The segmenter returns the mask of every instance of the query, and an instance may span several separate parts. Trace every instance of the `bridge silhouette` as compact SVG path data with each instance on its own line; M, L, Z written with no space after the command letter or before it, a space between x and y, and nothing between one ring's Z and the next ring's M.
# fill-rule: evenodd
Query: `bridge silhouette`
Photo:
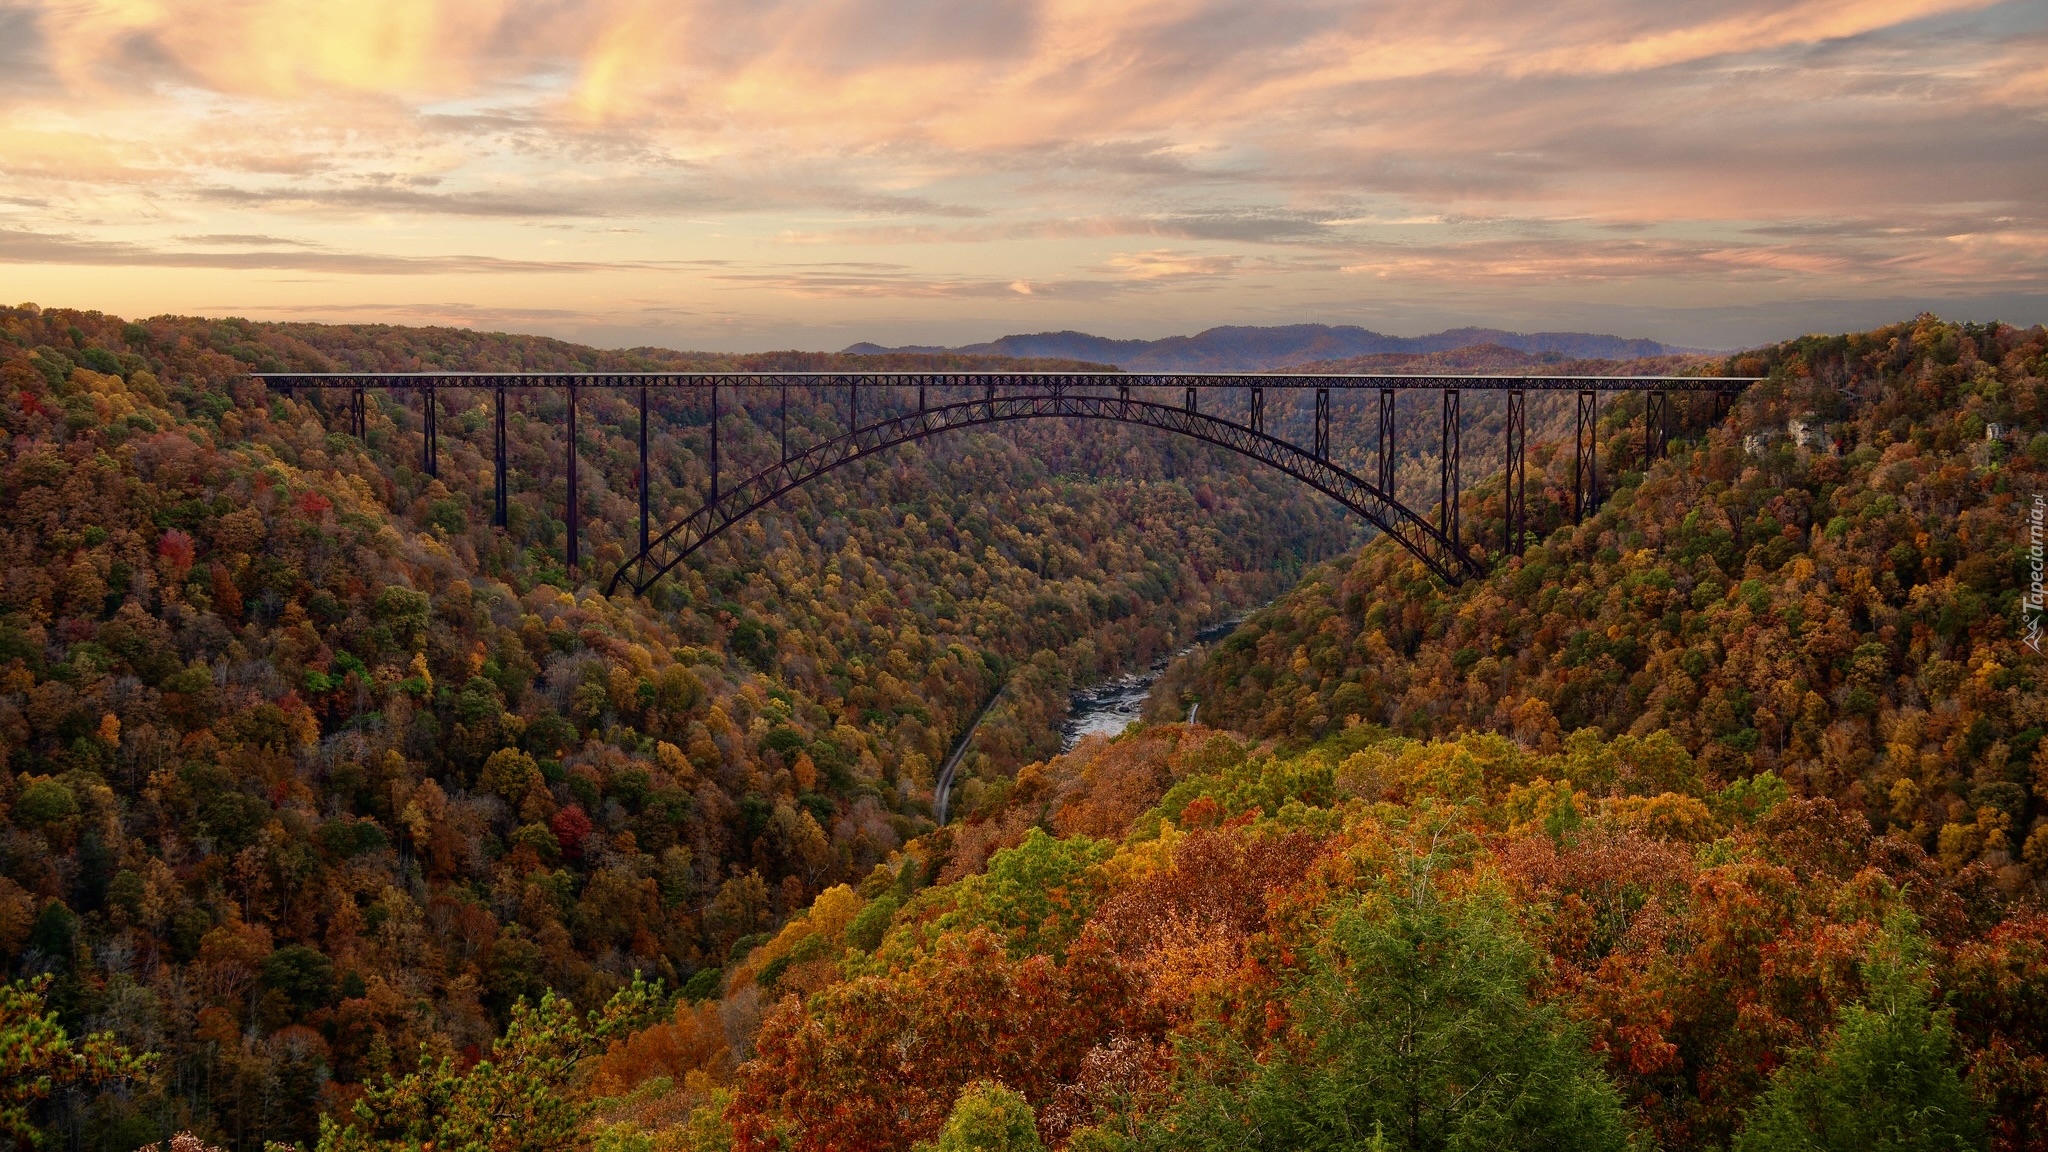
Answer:
M509 492L506 435L508 393L559 389L566 398L566 563L580 568L577 432L579 394L587 390L638 391L639 550L612 573L605 592L629 588L638 595L729 528L807 482L890 448L962 429L1033 419L1097 420L1153 428L1224 448L1293 477L1359 515L1418 558L1434 574L1453 586L1484 571L1463 540L1460 520L1464 392L1506 393L1504 554L1520 554L1526 538L1527 397L1534 392L1576 396L1571 505L1576 522L1597 505L1600 496L1596 436L1601 397L1617 393L1644 393L1643 460L1661 458L1675 429L1675 394L1709 394L1717 414L1755 378L1461 375L1151 374L1110 372L605 372L263 373L254 377L279 392L341 393L351 434L366 437L368 392L413 393L420 399L423 473L438 476L438 416L444 394L486 392L493 397L494 525L506 525ZM695 506L657 526L649 496L648 417L650 392L679 389L705 399L708 484ZM1438 484L1434 519L1399 499L1396 489L1399 432L1395 396L1404 391L1438 392ZM720 465L721 398L765 393L779 400L779 459L725 484ZM1377 399L1376 473L1367 479L1337 462L1332 439L1333 396L1362 395ZM791 451L790 390L834 403L843 394L845 417L836 433ZM1277 435L1267 415L1268 393L1286 397L1313 392L1313 425L1306 445Z

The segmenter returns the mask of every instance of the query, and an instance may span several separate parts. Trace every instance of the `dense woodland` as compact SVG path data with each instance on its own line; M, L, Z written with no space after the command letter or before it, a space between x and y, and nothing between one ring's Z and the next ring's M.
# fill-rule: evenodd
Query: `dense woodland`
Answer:
M842 361L792 355L728 362L460 332L109 317L23 308L0 313L0 414L11 439L0 481L0 726L7 828L0 842L0 951L15 974L45 972L65 1021L162 1055L148 1084L57 1101L70 1140L124 1148L181 1125L236 1148L313 1138L315 1118L430 1051L464 1061L489 1048L518 1001L549 990L600 1004L640 971L674 989L707 987L735 948L836 882L859 878L928 828L934 766L999 684L1003 701L980 729L956 812L1026 761L1055 749L1069 685L1159 654L1202 625L1277 594L1306 561L1338 550L1352 531L1335 512L1273 477L1251 476L1185 446L1025 426L902 451L805 488L643 599L596 593L637 525L631 397L585 393L580 448L588 572L563 572L561 397L523 395L508 430L515 467L510 529L491 528L485 395L444 397L440 478L421 475L417 397L378 397L360 445L329 398L265 394L250 369L813 367ZM654 407L654 507L682 505L703 481L703 417L666 394ZM729 468L771 441L766 423L729 408L722 426ZM795 399L796 435L829 434L836 397ZM884 356L859 367L929 366L935 360Z
M523 402L513 528L488 529L488 457L445 446L440 480L418 476L415 414L384 403L362 448L306 399L262 395L248 367L626 366L713 361L454 332L110 318L20 309L5 314L5 548L0 952L10 968L0 1027L50 1078L0 1095L0 1124L70 1146L127 1149L185 1128L221 1147L600 1149L1322 1148L2048 1148L2047 700L2026 634L2027 506L2048 468L2048 332L1920 321L1853 337L1810 338L1728 360L1624 367L1765 376L1727 415L1696 405L1668 459L1644 461L1640 405L1609 404L1601 435L1608 504L1574 527L1554 442L1532 453L1533 538L1524 557L1499 561L1500 480L1476 476L1463 515L1493 574L1449 590L1384 541L1341 556L1351 530L1327 508L1229 462L1135 434L1018 429L878 461L802 495L647 599L604 599L559 567L559 439L545 397ZM1068 686L1163 651L1198 625L1294 585L1226 641L1175 666L1155 700L1171 716L1198 699L1209 728L1160 723L1043 760ZM615 560L631 527L630 413L622 399L589 424L591 552ZM996 684L1009 684L958 822L932 827L931 766ZM662 423L657 506L703 479L689 423ZM727 426L743 451L775 430L744 410ZM478 439L481 411L455 404L442 425ZM819 397L800 413L815 435L834 417Z

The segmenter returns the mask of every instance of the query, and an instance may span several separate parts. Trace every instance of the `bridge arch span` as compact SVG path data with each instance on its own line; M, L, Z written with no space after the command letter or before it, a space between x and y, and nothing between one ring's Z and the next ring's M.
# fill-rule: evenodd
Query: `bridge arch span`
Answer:
M1194 410L1119 395L1073 394L1056 390L946 404L880 420L812 446L711 495L709 500L650 539L645 549L622 564L605 587L608 595L627 588L639 594L739 521L804 484L885 449L951 431L1018 420L1050 418L1094 419L1151 427L1222 447L1278 470L1327 495L1380 529L1451 585L1482 572L1477 562L1435 526L1376 486L1330 460L1258 430Z

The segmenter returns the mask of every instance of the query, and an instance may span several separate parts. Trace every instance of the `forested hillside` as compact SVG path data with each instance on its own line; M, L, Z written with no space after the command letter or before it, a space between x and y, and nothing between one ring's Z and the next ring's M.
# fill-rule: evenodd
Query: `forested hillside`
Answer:
M1381 546L1317 571L1175 684L1224 727L1305 742L1357 719L1418 737L1490 729L1545 750L1583 727L1614 735L1668 732L1719 781L1776 771L1802 793L1830 797L1939 854L1954 868L1979 859L2015 889L2048 875L2048 833L2034 839L2048 791L2048 704L2020 599L2029 579L2030 500L2048 489L2048 343L2042 329L1953 327L1930 318L1861 335L1794 341L1742 359L1735 368L1772 379L1748 390L1727 421L1643 473L1639 413L1603 424L1603 470L1619 484L1613 499L1583 526L1558 532L1487 580L1446 595L1402 556ZM1474 501L1479 518L1499 517L1497 482ZM1532 489L1569 483L1554 465L1531 475Z
M561 398L527 394L511 420L512 526L492 529L485 395L446 399L439 479L421 475L417 398L378 397L363 446L320 398L267 396L250 369L930 366L974 363L940 358L685 357L444 330L269 325L163 318L142 322L27 307L0 312L0 418L11 438L0 478L0 951L12 976L44 972L63 1022L161 1055L147 1082L95 1093L74 1086L45 1115L86 1145L125 1149L184 1125L239 1149L314 1137L316 1117L429 1052L467 1060L489 1047L517 1001L550 990L601 1004L640 970L674 988L713 979L735 945L928 831L933 766L999 683L1011 686L981 734L956 811L1055 742L1069 684L1159 654L1204 623L1278 593L1305 561L1338 549L1351 529L1323 503L1183 445L1027 427L903 451L809 487L712 549L651 599L606 599L563 569ZM588 394L582 410L586 580L601 579L634 529L632 414L625 396ZM655 412L655 508L688 500L704 474L702 430L662 399ZM728 467L771 435L741 410L724 422ZM829 398L798 400L799 434L830 427Z
M1497 566L1450 590L1384 541L1322 564L1354 538L1324 505L1172 443L1026 427L891 456L794 498L647 599L599 597L560 569L559 408L523 400L512 530L488 529L482 408L451 403L441 480L418 476L418 419L401 401L379 406L365 450L300 399L261 395L247 368L832 363L796 357L717 360L442 331L109 318L19 309L4 314L6 584L0 624L0 957L0 1033L51 1080L0 1089L0 1125L122 1151L181 1129L250 1152L275 1139L322 1152L955 1149L2048 1149L2048 700L2027 631L2028 509L2048 470L2048 332L1918 321L1862 335L1801 340L1728 360L1610 366L1765 376L1725 416L1695 404L1668 459L1644 462L1640 403L1608 404L1600 438L1609 502L1573 527L1556 443L1534 446L1528 555L1499 561L1500 481L1474 472L1464 519ZM1200 623L1277 593L1235 636L1173 669L1155 698L1165 719L1200 701L1203 726L1160 723L1042 760L1069 683L1159 652ZM589 552L616 560L633 525L628 408L591 400ZM934 829L926 805L933 763L997 682L1013 684L959 821ZM690 425L660 426L656 505L685 499L704 474ZM730 443L758 451L774 427L737 412ZM1366 452L1363 405L1339 414L1348 452ZM1501 365L1524 354L1482 349L1438 361ZM814 435L834 418L822 402L798 414Z
M1164 712L1196 699L1238 737L1166 723L1023 770L998 804L920 840L861 884L828 893L725 976L723 994L613 1047L590 1082L605 1140L649 1148L1304 1148L2033 1149L2048 1146L2048 921L2040 909L2043 698L2039 657L2026 647L2027 503L2048 460L2048 333L1920 321L1862 336L1798 341L1725 366L1765 376L1728 417L1642 469L1640 409L1611 408L1601 451L1615 493L1587 526L1562 528L1488 579L1446 590L1383 542L1323 569L1181 674ZM736 1042L718 1022L752 1018L769 1002L757 1033ZM1498 482L1474 495L1472 518L1498 515ZM1558 469L1539 466L1531 484L1554 490Z
M1720 785L1672 739L1576 735L1548 753L1491 733L1423 743L1360 724L1301 751L1273 754L1205 729L1162 726L1083 749L1021 777L1013 811L1025 831L972 875L911 894L901 875L829 892L733 973L726 1005L772 1000L750 1047L731 1054L714 1039L715 1006L691 1007L610 1051L596 1077L613 1146L767 1149L1022 1148L1120 1149L1513 1148L1568 1149L2037 1148L2043 1139L2041 1033L2048 917L2003 895L1986 869L1952 867L1825 797L1797 797L1772 773ZM944 859L943 836L920 842L907 867Z

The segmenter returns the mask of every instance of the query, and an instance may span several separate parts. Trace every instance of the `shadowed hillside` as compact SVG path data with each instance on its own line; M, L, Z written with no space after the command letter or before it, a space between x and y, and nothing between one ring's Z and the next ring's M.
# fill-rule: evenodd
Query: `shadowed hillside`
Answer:
M1306 363L1379 355L1418 355L1493 344L1529 354L1579 358L1629 359L1662 356L1678 351L1653 341L1578 333L1512 333L1494 329L1464 328L1418 337L1394 337L1353 326L1293 325L1273 327L1228 326L1209 329L1196 335L1152 340L1115 340L1072 331L1008 336L990 342L951 349L924 347L886 349L870 344L856 344L845 350L849 353L933 353L1086 359L1133 371L1164 372L1234 372L1282 370Z

